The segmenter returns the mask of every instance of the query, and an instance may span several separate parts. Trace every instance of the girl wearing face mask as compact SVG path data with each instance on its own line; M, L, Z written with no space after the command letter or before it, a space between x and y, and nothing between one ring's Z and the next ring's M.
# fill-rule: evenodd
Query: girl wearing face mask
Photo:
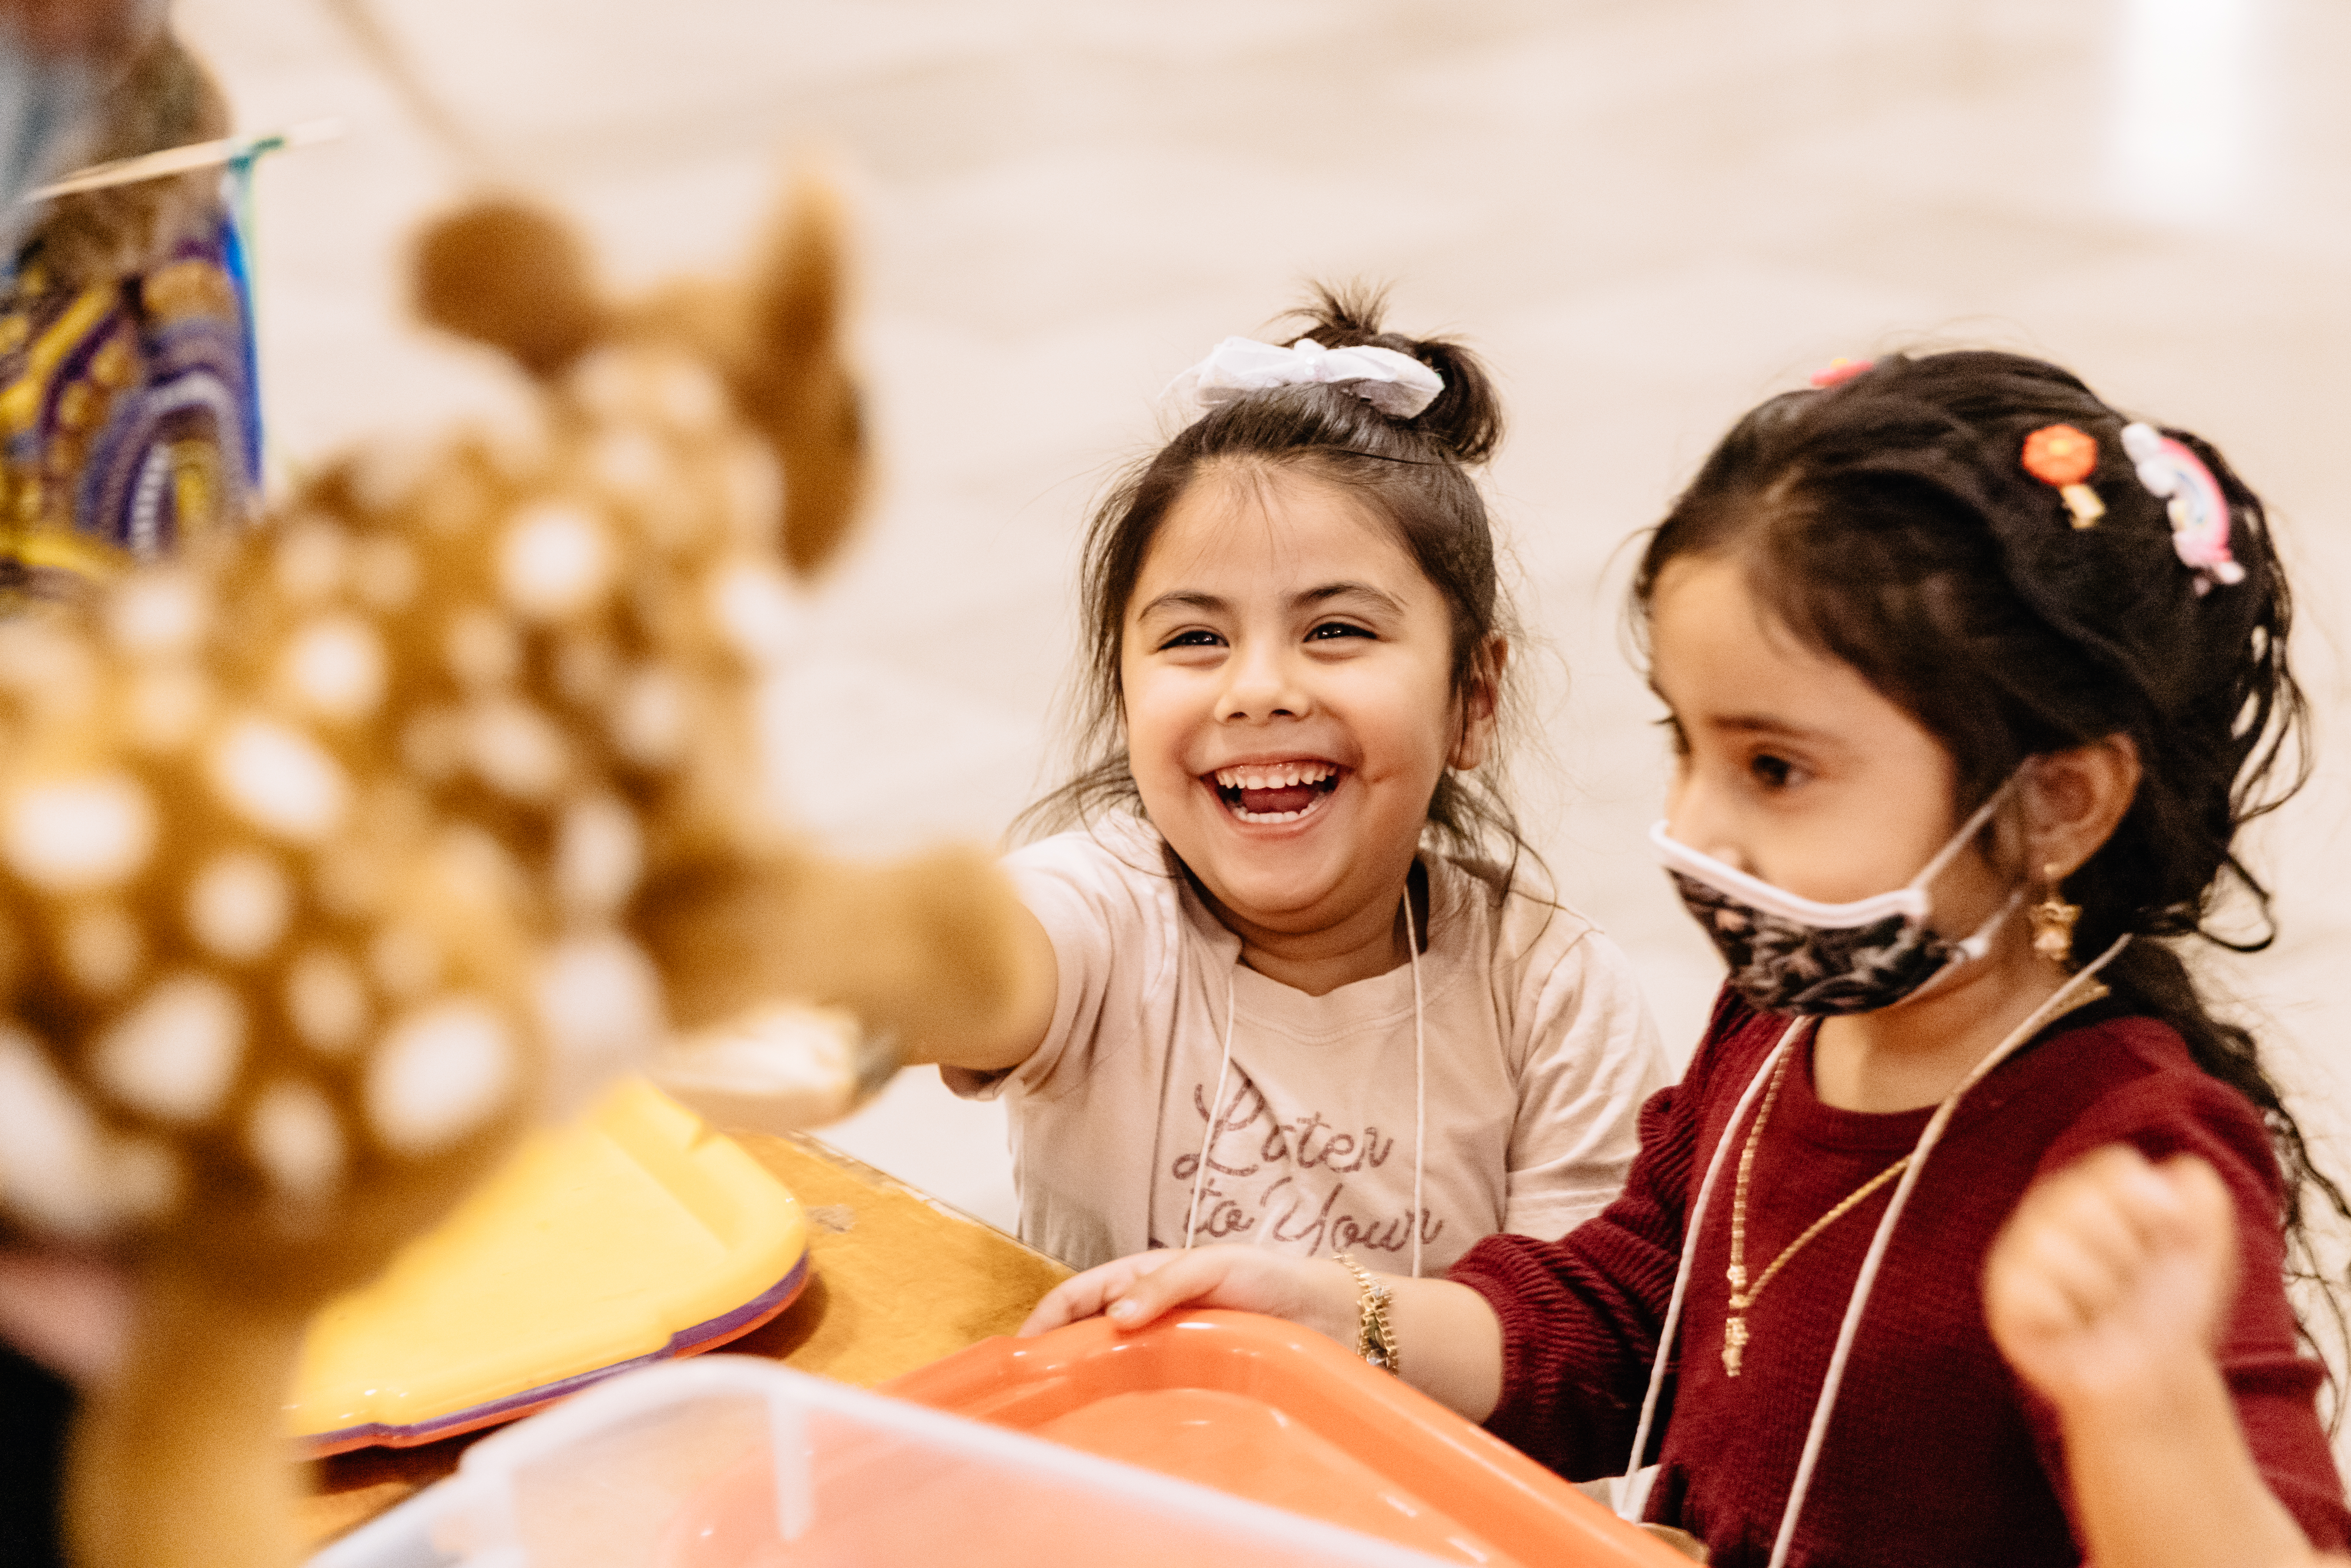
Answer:
M1679 760L1657 846L1673 880L1730 966L1729 982L1684 1082L1652 1099L1625 1197L1556 1244L1493 1237L1437 1281L1359 1281L1339 1268L1193 1252L1127 1260L1067 1282L1038 1310L1034 1330L1099 1311L1133 1326L1186 1301L1270 1311L1380 1350L1418 1385L1577 1479L1657 1467L1618 1489L1620 1508L1701 1537L1717 1564L2062 1564L2081 1561L2060 1420L2010 1372L1987 1329L1980 1282L1991 1241L2028 1189L2106 1145L2203 1160L2226 1191L2241 1269L2217 1330L2216 1365L2254 1467L2277 1508L2319 1549L2341 1548L2351 1524L2313 1401L2324 1370L2301 1354L2283 1271L2305 1259L2302 1206L2314 1196L2343 1213L2245 1030L2211 1016L2175 947L2231 888L2265 909L2267 894L2232 849L2237 829L2298 783L2303 702L2286 666L2287 599L2259 501L2199 439L2128 420L2058 368L2005 353L1949 353L1849 369L1755 409L1724 439L1648 543L1634 597Z
M1398 1274L1437 1273L1493 1231L1560 1236L1617 1196L1636 1149L1639 1104L1669 1074L1627 964L1607 937L1552 897L1493 786L1510 650L1491 528L1474 473L1499 441L1499 408L1484 370L1460 345L1382 331L1375 302L1324 296L1286 344L1228 339L1173 388L1191 417L1100 509L1085 553L1092 758L1042 813L1079 820L1006 862L1035 923L1021 933L1050 984L1007 1039L916 1044L960 1093L1008 1098L1023 1239L1081 1268L1140 1250L1215 1242L1304 1258L1351 1255Z

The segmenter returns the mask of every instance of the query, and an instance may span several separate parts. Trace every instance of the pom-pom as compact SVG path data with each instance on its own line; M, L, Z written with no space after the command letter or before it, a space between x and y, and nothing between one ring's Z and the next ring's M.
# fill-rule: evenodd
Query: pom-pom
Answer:
M509 200L492 198L435 222L421 236L416 252L415 300L420 315L430 323L505 350L530 373L543 377L557 373L603 335L607 313L594 293L584 252L569 229L537 209Z

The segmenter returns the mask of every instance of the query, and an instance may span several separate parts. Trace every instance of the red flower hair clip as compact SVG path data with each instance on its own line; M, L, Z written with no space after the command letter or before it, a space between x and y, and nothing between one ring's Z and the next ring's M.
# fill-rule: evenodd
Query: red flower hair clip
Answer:
M2070 424L2059 423L2040 428L2026 437L2021 461L2028 474L2057 488L2072 515L2074 527L2081 530L2094 526L2105 514L2105 507L2095 490L2085 482L2095 469L2099 454L2096 440Z

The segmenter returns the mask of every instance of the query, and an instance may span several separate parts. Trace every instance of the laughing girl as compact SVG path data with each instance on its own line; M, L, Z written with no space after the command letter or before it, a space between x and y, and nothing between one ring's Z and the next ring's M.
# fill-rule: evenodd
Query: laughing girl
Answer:
M1622 954L1543 886L1489 781L1510 653L1490 526L1471 472L1497 445L1500 415L1484 370L1459 346L1381 332L1374 307L1325 297L1290 347L1230 339L1178 382L1197 416L1128 480L1094 519L1083 589L1100 745L1094 765L1044 806L1088 823L1020 850L1008 863L1037 923L1029 939L1056 984L1016 1037L934 1054L958 1093L1008 1097L1023 1239L1081 1268L1148 1249L1232 1242L1303 1258L1353 1252L1395 1273L1439 1272L1489 1233L1557 1237L1614 1199L1635 1153L1637 1106L1667 1075L1657 1039Z

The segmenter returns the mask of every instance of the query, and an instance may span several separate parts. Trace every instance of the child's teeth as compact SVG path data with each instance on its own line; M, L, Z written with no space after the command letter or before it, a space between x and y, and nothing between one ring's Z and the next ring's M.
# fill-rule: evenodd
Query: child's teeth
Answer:
M1320 784L1334 776L1336 769L1332 766L1317 762L1279 765L1271 768L1228 768L1217 770L1212 776L1219 787L1226 789L1265 789Z

